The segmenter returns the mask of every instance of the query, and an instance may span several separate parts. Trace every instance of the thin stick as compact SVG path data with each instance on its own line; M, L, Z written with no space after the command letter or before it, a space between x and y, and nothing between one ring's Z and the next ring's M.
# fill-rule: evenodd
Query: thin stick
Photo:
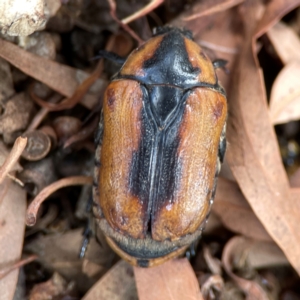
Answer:
M144 16L155 9L156 8L165 1L163 0L153 0L147 5L141 9L129 16L121 20L122 23L127 24L135 20Z
M4 278L6 276L12 271L21 267L37 259L38 257L36 255L32 255L27 258L19 261L15 263L14 264L4 268L0 270L0 280Z
M116 14L116 4L114 0L107 0L110 7L110 13L112 18L127 32L139 43L139 45L143 44L144 42L128 25L124 23L120 20L118 18Z
M212 43L203 40L199 40L197 41L199 45L205 47L205 48L221 52L231 54L237 54L239 52L237 48L231 48L222 46Z
M219 12L224 11L245 1L246 0L228 0L230 1L225 1L222 3L216 5L205 10L201 11L198 13L194 14L182 19L184 21L190 21L195 19L198 18L209 15Z
M15 140L15 141L14 145L2 166L1 165L0 172L0 185L4 179L5 179L7 175L11 170L14 166L15 164L18 160L21 155L27 144L27 138L19 137Z

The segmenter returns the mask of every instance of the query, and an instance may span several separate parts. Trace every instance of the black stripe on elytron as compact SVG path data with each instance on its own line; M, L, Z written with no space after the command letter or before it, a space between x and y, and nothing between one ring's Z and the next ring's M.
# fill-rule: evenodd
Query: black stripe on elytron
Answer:
M198 67L193 67L189 59L184 40L184 36L179 31L175 30L166 34L163 38L160 44L153 54L151 58L145 60L142 67L144 75L138 78L145 84L170 84L184 89L188 86L192 86L198 82L198 77L201 71Z
M143 229L145 234L146 233L149 220L150 220L150 216L148 212L148 208L150 196L150 180L151 176L150 172L151 168L151 160L152 150L154 146L155 134L155 125L152 120L148 120L144 106L141 111L141 127L139 147L137 151L133 152L128 176L128 188L130 192L133 196L137 197L142 205L143 212L147 212L144 218L144 224Z
M141 85L143 92L143 108L141 113L142 127L139 149L133 153L129 175L129 189L132 195L138 198L143 205L143 209L146 213L144 219L144 233L151 228L147 228L151 223L151 219L160 205L166 201L171 201L175 192L179 189L181 170L181 165L177 157L177 152L180 140L178 136L182 118L184 112L186 99L190 93L178 93L179 88L173 88L174 97L177 97L175 108L171 105L168 109L170 109L166 124L163 124L164 128L160 128L161 123L153 113L153 107L149 103L153 97L151 97L151 91ZM166 95L170 97L171 92L169 87L164 87L169 89Z

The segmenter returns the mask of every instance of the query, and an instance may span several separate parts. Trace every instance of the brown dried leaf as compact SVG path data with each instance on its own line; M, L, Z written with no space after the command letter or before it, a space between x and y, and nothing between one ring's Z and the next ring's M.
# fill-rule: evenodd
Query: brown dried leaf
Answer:
M291 121L300 119L300 90L299 86L300 68L300 59L298 60L292 61L285 66L280 72L274 82L271 93L270 100L270 116L273 124L278 124L285 123ZM300 53L300 46L298 49L298 53Z
M247 254L247 264L253 268L268 268L276 266L280 266L284 265L289 266L289 263L281 249L273 242L255 241L251 241L249 240L245 243L244 248L245 254ZM248 245L249 242L251 246Z
M278 56L284 64L286 64L295 60L300 60L300 40L296 32L289 26L282 22L278 22L278 23L268 30L267 35L276 51Z
M216 297L214 298L209 296L216 294L215 293L215 291L221 293L224 288L224 279L219 275L211 275L202 283L201 284L201 290L203 295L205 299L219 299ZM227 298L222 298L225 299Z
M293 188L291 189L291 193L292 203L293 209L295 209L299 211L300 209L300 188Z
M79 259L79 253L83 240L82 229L78 229L74 230L69 230L68 232L61 234L50 234L46 236L40 236L25 246L25 250L29 251L38 255L40 263L46 268L57 272L69 281L73 281L77 282L78 288L81 291L86 291L90 286L96 282L99 278L107 269L104 265L110 259L105 251L95 239L96 238L91 238L86 253L85 260ZM89 265L90 263L94 266Z
M234 232L239 233L245 236L256 239L260 240L269 241L273 241L269 235L266 231L263 226L253 212L239 188L236 183L219 177L216 196L212 209L214 213L218 215L221 220L223 225Z
M26 195L25 191L9 179L6 179L0 186L1 195L0 204L0 223L1 227L0 242L0 264L2 268L10 265L19 260L21 255L24 235L25 225ZM14 270L7 275L7 276L0 280L0 300L9 300L13 298L18 278L19 270Z
M246 261L245 260L245 255L251 243L244 245L249 241L242 237L234 237L227 243L223 251L222 258L222 262L225 269L227 273L244 292L246 295L246 300L269 300L268 294L261 285L253 280L248 280L238 276L232 272L235 269L240 269L245 268Z
M240 11L244 19L245 37L237 63L232 75L232 80L235 84L229 93L230 107L231 108L228 127L228 137L230 145L227 157L233 173L243 193L257 216L275 242L279 245L295 269L300 275L300 233L298 229L299 212L293 210L285 204L290 201L290 192L286 174L282 163L274 130L269 118L262 74L258 66L257 59L254 54L256 49L255 38L262 34L280 18L283 14L296 5L299 1L279 1L270 1L261 19L262 5L255 1L248 1L242 6Z
M233 260L236 268L244 268L244 267L252 269L266 268L271 267L285 265L289 265L289 263L282 251L274 242L259 241L242 237L235 237L229 243L234 242L235 246L232 250L231 256L233 256Z
M64 96L71 97L80 83L82 81L90 76L89 74L83 71L72 68L28 52L9 42L0 39L0 56L28 75L40 81ZM90 97L86 97L81 100L81 103L90 109L94 107L98 100L96 96L91 97L91 94ZM99 81L102 88L100 89L102 92L106 84L104 80L98 79L95 84L99 86Z
M108 300L106 299L115 300L124 300L129 299L133 300L138 299L137 294L136 287L133 274L132 266L125 262L126 261L121 260L102 277L87 293L82 300L95 300L93 299L102 300Z
M290 186L294 188L299 187L300 187L300 168L299 168L291 175L290 180Z
M56 272L55 272L51 278L48 281L37 284L34 286L30 293L29 300L38 300L53 299L61 297L70 293L74 287L74 283L67 284L66 280Z
M262 18L261 18L257 27L255 31L254 37L257 38L263 35L264 34L282 18L282 17L295 8L300 5L300 1L298 0L274 0L276 1L271 1L267 3L266 8L264 11ZM248 8L251 9L253 8L257 5L248 0ZM250 24L245 24L248 25L252 25Z
M196 276L188 260L186 259L175 259L167 262L162 265L148 269L134 267L134 272L138 291L139 299L142 300L163 300L184 299L199 300L203 299Z

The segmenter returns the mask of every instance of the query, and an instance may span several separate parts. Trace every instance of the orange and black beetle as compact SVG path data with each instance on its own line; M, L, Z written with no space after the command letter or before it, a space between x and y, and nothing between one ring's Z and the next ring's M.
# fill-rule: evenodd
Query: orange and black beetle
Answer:
M124 259L134 265L145 267L151 267L183 253L192 242L198 239L204 228L215 195L217 177L226 148L225 131L227 108L225 92L218 82L213 63L193 40L190 31L167 27L158 29L153 38L132 52L107 88L104 96L102 122L103 126L103 134L96 151L94 201L94 214L111 247Z

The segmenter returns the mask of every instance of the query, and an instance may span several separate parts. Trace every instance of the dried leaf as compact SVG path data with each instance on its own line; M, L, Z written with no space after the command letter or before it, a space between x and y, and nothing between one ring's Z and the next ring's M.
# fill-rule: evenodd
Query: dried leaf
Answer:
M260 284L254 281L244 279L244 278L240 277L233 273L233 269L237 269L237 265L242 258L242 263L245 263L244 257L241 256L240 252L244 249L243 247L246 240L242 237L234 237L227 243L223 251L222 257L222 261L224 268L228 274L244 292L246 295L246 300L269 300L268 294L262 287ZM242 248L242 250L239 249Z
M284 64L286 64L295 60L300 60L300 40L296 32L289 26L282 22L278 22L278 23L268 30L267 35L276 51L278 56Z
M228 137L230 145L227 157L233 173L238 182L241 189L255 213L270 235L283 251L295 269L300 275L300 233L298 229L299 212L293 210L285 204L290 201L290 192L286 174L282 164L275 133L269 118L262 74L258 66L257 59L254 55L256 47L254 38L263 33L282 16L282 11L287 12L287 8L296 5L296 1L273 1L267 6L262 18L260 19L262 8L260 3L247 1L240 11L244 19L245 29L245 38L237 64L232 76L232 80L235 84L230 92L230 112L228 128ZM257 23L260 18L259 25L257 28Z
M291 175L290 179L290 183L291 187L296 188L296 187L300 187L300 168L299 168Z
M74 283L71 283L67 284L66 280L58 273L55 272L51 278L48 281L37 284L34 286L30 293L29 300L36 300L53 299L57 298L62 297L70 293L74 287Z
M0 222L1 226L0 243L0 264L2 267L6 267L19 260L21 256L24 235L25 225L26 195L25 191L15 184L10 179L6 179L0 186L1 195L0 204ZM0 280L0 300L9 300L13 298L18 278L19 270L14 270L7 275L7 276Z
M124 261L119 261L116 265L107 272L88 292L81 300L95 300L93 299L102 300L108 300L106 299L115 300L124 300L129 299L133 300L138 299L137 294L133 273L132 267Z
M259 240L272 241L271 237L269 235L266 231L263 226L253 212L239 188L236 183L219 177L218 183L216 197L212 208L214 213L216 213L221 220L225 227L226 227L234 232L239 233L245 236Z
M61 234L50 234L46 236L41 236L26 245L25 249L38 255L40 263L46 268L57 272L63 276L67 281L75 281L80 292L85 291L93 285L107 269L105 265L109 259L103 249L95 239L91 237L87 250L86 255L84 260L79 258L79 252L82 245L83 237L83 229L77 229L75 230L69 230L68 232Z
M236 245L232 250L233 261L237 264L236 267L239 267L237 262L241 261L240 262L240 267L244 267L252 269L258 269L271 267L283 265L289 265L289 263L285 256L279 247L273 242L259 241L242 237L236 237L230 241Z
M203 299L196 276L190 264L187 259L175 259L165 263L162 265L148 269L134 267L134 272L138 291L139 299L142 300L150 300L154 299L159 300L188 299L195 300L199 300Z
M80 82L89 77L89 74L83 71L72 68L28 52L13 44L0 39L0 56L28 75L45 84L54 90L65 96L70 97L72 96ZM92 100L91 97L86 97L82 99L81 103L90 109L94 107L98 100L98 99L95 95ZM104 80L98 79L95 84L101 85L100 94L101 94L106 84Z
M285 66L280 72L274 82L271 93L270 100L270 116L273 124L278 124L285 123L291 121L300 119L300 90L299 86L300 68L300 60L292 61ZM297 51L300 53L300 46Z

